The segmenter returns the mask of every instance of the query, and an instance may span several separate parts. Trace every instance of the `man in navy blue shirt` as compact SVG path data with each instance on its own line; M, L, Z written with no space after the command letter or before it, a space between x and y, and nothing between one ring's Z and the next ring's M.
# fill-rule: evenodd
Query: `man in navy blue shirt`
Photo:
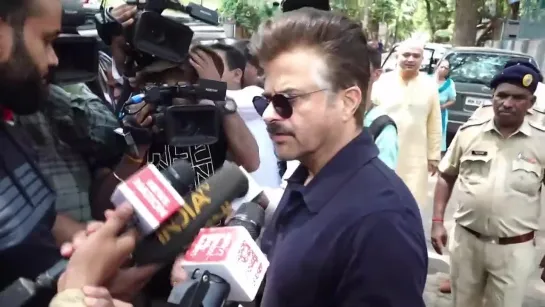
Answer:
M407 187L395 173L377 158L378 151L370 135L362 128L366 95L370 78L367 41L360 24L330 12L306 8L278 16L261 26L253 46L266 75L264 98L270 103L263 114L278 157L284 160L298 160L302 163L289 180L284 194L275 213L262 238L262 248L270 260L261 307L319 307L324 306L425 307L422 296L427 274L427 252L423 228L417 204Z

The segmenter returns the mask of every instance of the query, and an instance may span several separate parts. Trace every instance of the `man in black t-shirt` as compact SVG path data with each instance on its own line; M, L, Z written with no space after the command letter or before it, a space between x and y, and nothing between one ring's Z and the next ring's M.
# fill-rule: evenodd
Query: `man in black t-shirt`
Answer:
M215 173L217 169L221 167L226 159L232 160L243 167L249 172L256 170L259 165L258 149L256 141L236 111L236 105L232 102L215 102L222 114L222 121L220 125L220 132L216 143L209 145L201 145L182 147L176 147L169 145L163 138L155 138L149 148L146 161L152 163L160 169L168 168L176 159L184 159L191 163L195 172L195 185L199 184ZM198 46L192 49L189 63L180 65L163 61L158 61L145 68L137 77L139 84L143 86L147 84L160 84L193 83L200 78L220 81L224 69L222 60L214 51L202 46ZM149 116L151 109L148 105L136 114L136 121L143 126L149 125ZM173 104L184 104L189 102L183 99L175 99ZM139 110L141 106L135 104L134 109Z

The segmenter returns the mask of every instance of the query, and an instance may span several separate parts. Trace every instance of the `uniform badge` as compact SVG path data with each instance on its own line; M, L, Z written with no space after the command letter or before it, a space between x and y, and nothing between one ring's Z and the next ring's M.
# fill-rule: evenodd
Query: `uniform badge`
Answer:
M517 157L519 159L517 160L522 160L527 162L531 164L536 164L537 162L537 160L533 158L527 157L522 153L519 153Z
M488 152L487 154L487 151L483 151L473 150L471 152L472 155L477 156L487 156Z
M530 86L533 81L533 78L531 74L527 74L523 77L522 81L522 85L526 87Z

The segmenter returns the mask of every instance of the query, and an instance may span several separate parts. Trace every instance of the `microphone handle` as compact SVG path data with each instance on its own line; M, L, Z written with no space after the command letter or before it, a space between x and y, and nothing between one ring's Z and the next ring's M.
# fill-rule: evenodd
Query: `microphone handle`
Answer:
M50 268L44 272L39 275L36 279L35 283L37 289L44 288L55 288L57 282L60 277L65 271L68 263L68 259L62 259Z
M168 303L182 307L220 307L225 306L227 297L229 296L230 289L230 285L222 278L205 270L196 269L192 274L190 279L173 287L168 299Z

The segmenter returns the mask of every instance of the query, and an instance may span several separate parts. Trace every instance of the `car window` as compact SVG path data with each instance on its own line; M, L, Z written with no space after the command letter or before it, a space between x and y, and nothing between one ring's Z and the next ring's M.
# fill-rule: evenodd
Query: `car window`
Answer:
M447 55L445 59L450 62L450 78L457 83L471 83L487 85L488 86L495 75L502 70L505 64L510 60L515 58L519 58L521 56L497 54L475 53L454 53Z

